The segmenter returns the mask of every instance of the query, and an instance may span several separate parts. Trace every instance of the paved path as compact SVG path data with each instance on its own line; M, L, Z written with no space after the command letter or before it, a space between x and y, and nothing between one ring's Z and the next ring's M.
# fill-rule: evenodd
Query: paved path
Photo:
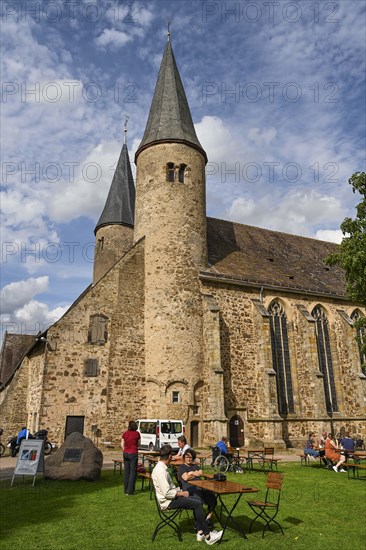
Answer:
M5 452L5 456L0 457L0 479L11 478L13 474L17 459L7 455L7 449ZM118 450L102 450L104 459L103 462L103 470L113 469L113 458L122 458L122 453ZM296 453L302 452L302 450L298 450L292 449L292 451L275 453L275 458L280 458L282 462L291 462L296 461L300 462L300 460Z

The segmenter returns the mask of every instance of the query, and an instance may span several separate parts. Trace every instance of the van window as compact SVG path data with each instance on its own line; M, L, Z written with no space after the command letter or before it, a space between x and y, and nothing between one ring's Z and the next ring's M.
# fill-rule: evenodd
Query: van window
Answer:
M141 422L139 428L140 433L149 434L153 435L156 431L156 422Z
M161 432L164 434L181 434L182 432L182 424L179 422L163 422L161 425Z

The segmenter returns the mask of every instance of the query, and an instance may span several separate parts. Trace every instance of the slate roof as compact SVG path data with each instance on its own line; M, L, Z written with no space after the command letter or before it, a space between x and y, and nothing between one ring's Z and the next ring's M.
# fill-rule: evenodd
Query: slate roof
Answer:
M94 231L94 235L101 226L117 224L121 225L134 226L135 188L131 168L128 152L127 145L123 144L121 152L105 205L102 213Z
M346 298L345 283L343 270L337 267L327 266L324 262L324 258L329 254L338 251L337 244L241 224L207 217L207 227L209 268L203 274L211 277L246 282L266 287L289 289L319 294L325 294Z
M36 336L34 335L9 333L5 332L1 353L0 366L0 381L1 385L5 385L13 375L20 361L23 357L25 353L36 340Z
M188 103L183 85L180 76L170 41L168 41L165 48L160 68L156 86L145 131L143 138L137 151L135 160L141 151L153 143L162 142L179 142L188 143L201 151L207 162L207 157L197 137L194 127Z

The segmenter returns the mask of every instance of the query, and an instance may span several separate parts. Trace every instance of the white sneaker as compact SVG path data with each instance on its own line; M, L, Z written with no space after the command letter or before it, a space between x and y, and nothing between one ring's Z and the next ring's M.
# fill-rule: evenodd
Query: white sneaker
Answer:
M205 540L205 536L204 533L199 534L198 532L196 535L196 540L200 542L204 540Z
M311 460L315 461L315 457L312 455L308 455L308 456Z
M217 532L212 531L211 533L210 531L210 539L206 539L205 537L205 541L208 545L212 545L219 541L221 539L223 532L224 531L215 531Z
M346 469L345 471L343 468L339 470L340 472L345 473L346 473Z
M333 466L333 470L338 473L338 470L336 466Z

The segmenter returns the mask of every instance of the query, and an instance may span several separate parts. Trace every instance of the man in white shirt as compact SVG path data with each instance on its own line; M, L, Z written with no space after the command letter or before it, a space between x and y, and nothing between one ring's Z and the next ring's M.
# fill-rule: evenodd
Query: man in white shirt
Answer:
M179 449L177 453L177 454L172 457L172 461L173 461L179 458L183 457L183 455L186 451L186 450L190 448L190 447L185 436L179 436L177 441L178 443Z
M172 450L170 445L162 445L160 453L160 459L158 463L155 467L152 473L152 477L158 502L162 510L173 509L188 509L193 510L197 527L197 541L204 541L209 545L213 545L221 539L222 531L211 531L206 519L201 500L190 496L188 491L182 491L174 485L168 470L168 466L172 457Z

